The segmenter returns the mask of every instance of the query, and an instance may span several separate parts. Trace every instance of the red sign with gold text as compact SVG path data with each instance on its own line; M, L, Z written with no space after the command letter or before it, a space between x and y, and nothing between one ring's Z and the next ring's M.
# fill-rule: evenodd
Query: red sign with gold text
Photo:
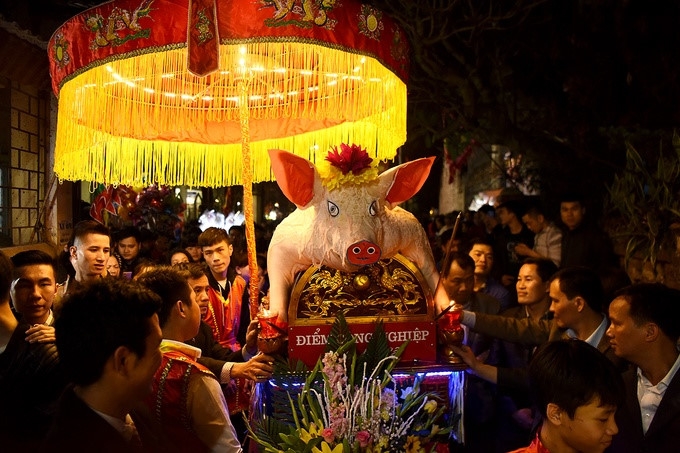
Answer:
M419 364L430 364L436 362L436 326L434 322L428 321L410 321L408 322L384 322L383 325L390 347L396 349L406 341L410 342L403 354L400 363ZM318 359L325 351L328 336L332 326L328 324L310 326L289 326L288 342L290 359L298 359L305 363L310 369L314 367ZM375 323L363 323L359 324L349 324L349 328L356 340L358 350L363 351L375 330Z

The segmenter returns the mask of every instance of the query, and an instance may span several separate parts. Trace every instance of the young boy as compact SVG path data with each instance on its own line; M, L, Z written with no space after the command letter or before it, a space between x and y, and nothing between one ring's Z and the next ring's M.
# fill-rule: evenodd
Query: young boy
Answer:
M551 453L565 452L602 453L611 443L618 430L614 417L617 408L620 404L623 393L623 381L615 366L599 351L586 343L578 340L560 340L544 344L535 355L529 367L529 375L534 401L542 418L542 422L532 443L527 447L516 450L512 453Z

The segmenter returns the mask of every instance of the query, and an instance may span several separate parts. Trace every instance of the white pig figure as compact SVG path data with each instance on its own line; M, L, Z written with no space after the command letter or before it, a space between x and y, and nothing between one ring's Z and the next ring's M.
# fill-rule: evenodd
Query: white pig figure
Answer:
M415 263L423 275L434 294L439 277L426 234L419 222L411 213L396 206L412 197L423 186L435 157L420 159L391 168L378 176L377 168L370 166L371 158L356 145L342 145L341 156L335 148L335 161L342 160L346 172L334 168L334 164L329 165L330 173L318 170L309 160L281 150L269 150L272 169L283 194L298 207L275 229L268 251L268 268L270 280L270 310L277 312L280 320L287 321L289 298L296 273L307 269L314 263L345 271L352 272L364 266L401 253ZM437 295L437 307L445 307L448 302L441 288ZM333 162L331 151L327 160Z

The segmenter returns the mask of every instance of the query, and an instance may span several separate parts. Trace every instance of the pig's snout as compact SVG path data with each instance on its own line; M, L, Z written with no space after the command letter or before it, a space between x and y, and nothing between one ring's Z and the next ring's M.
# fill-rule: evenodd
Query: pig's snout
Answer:
M349 262L354 265L361 266L372 264L378 261L381 256L381 250L378 245L368 241L362 240L349 246L347 250L347 257Z

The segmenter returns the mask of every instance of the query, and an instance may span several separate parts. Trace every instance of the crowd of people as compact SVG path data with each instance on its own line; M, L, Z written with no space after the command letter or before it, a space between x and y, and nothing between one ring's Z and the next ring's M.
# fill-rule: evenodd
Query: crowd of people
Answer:
M132 227L111 234L107 227L91 220L77 223L66 252L68 260L57 260L41 250L20 251L9 259L0 252L0 387L6 391L0 409L0 441L3 451L150 451L169 452L203 451L240 452L248 439L243 413L248 410L253 383L271 378L274 357L257 352L257 321L250 311L248 282L250 274L243 238L216 227L184 235L184 247L165 253L161 261L144 257L141 233ZM266 260L258 256L261 295L267 294ZM63 283L58 283L60 271L65 275Z
M676 451L680 413L676 408L680 398L678 342L680 335L680 292L660 284L632 283L615 258L609 237L587 218L584 200L571 194L560 201L560 218L557 224L549 221L542 207L519 195L500 196L496 207L486 205L454 227L455 217L441 218L429 227L442 284L450 299L463 307L460 319L466 334L462 346L453 348L469 367L464 406L465 445L452 446L456 452L603 452Z
M258 352L256 309L250 302L250 274L243 228L186 228L176 249L162 241L153 248L135 227L113 232L92 220L77 223L64 256L57 260L38 250L26 250L8 258L0 252L0 441L3 451L203 451L236 452L249 450L245 420L253 384L270 378L275 358ZM517 196L505 196L493 207L485 205L455 229L453 217L441 218L428 227L446 296L461 305L465 339L455 350L468 366L464 406L465 443L449 445L452 451L481 452L592 452L675 451L680 433L680 377L676 379L680 330L680 292L660 284L631 284L618 265L607 236L586 218L583 200L569 196L560 202L560 227L549 221L543 208ZM267 296L266 236L260 227L258 237L259 302Z

